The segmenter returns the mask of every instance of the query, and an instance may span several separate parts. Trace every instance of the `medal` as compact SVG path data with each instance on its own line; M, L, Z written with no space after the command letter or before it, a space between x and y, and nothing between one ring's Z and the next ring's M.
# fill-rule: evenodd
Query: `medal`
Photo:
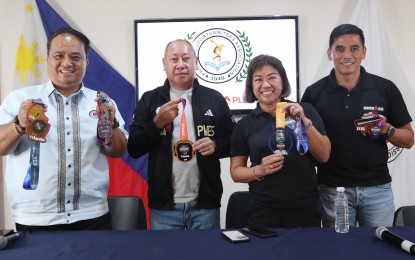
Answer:
M195 155L195 151L194 151L192 146L192 142L188 140L187 124L186 121L185 112L186 100L183 98L181 98L181 102L183 106L183 108L180 127L180 141L176 142L173 148L173 153L175 157L181 161L186 162L191 160Z
M275 136L276 146L276 150L274 150L271 143L272 143L273 133L271 136L268 143L270 148L272 152L278 154L287 155L290 150L292 146L292 142L291 138L285 130L285 111L282 110L282 107L288 102L278 102L276 108L276 127ZM286 147L286 141L290 142L288 147Z
M33 102L32 106L28 109L27 117L30 122L26 129L27 137L28 135L28 140L36 142L40 142L45 143L46 141L46 136L50 129L50 125L48 122L48 118L44 112L44 104L42 100L38 99L33 99L32 102Z
M106 145L110 145L111 143L112 131L112 124L110 120L109 119L109 112L108 107L110 104L110 100L109 96L105 93L101 91L97 91L100 95L99 99L97 100L98 106L98 115L97 134L97 138L100 143Z
M378 112L378 108L379 107L375 106L374 111L364 115L359 119L353 121L356 127L356 131L360 131L361 132L363 136L369 135L372 139L376 139L380 136L380 132L384 125L385 125L385 121L383 116L381 116Z

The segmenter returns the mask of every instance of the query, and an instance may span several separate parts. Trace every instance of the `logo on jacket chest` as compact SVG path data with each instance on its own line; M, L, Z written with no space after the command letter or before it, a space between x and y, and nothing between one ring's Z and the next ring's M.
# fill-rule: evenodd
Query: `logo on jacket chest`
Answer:
M200 137L200 136L211 137L215 135L215 126L213 125L197 125L196 130L197 128L197 136ZM160 135L166 135L166 130L164 127L160 133Z
M210 137L214 136L215 132L215 126L213 125L197 125L196 130L197 128L197 136L206 136Z

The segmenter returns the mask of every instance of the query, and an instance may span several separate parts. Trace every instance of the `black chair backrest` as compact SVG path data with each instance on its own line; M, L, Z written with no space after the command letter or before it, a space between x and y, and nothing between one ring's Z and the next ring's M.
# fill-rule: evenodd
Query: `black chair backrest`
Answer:
M112 229L115 230L138 230L136 229L146 230L147 228L146 214L144 205L142 201L139 197L133 196L108 196L108 204L112 219Z
M393 226L415 226L415 206L402 206L395 211L394 217L394 221Z
M247 227L248 222L247 211L249 204L249 191L238 191L233 193L230 197L227 205L226 220L226 228L231 229L242 228Z

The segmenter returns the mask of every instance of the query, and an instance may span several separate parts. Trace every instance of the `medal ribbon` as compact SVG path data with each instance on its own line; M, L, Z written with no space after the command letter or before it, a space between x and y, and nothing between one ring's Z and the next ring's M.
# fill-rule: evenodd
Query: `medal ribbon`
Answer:
M186 119L185 113L186 99L182 98L180 98L183 108L181 120L180 129L180 139L181 141L186 140L188 140L188 135Z
M192 146L192 142L188 140L188 132L185 113L186 100L184 98L180 98L183 107L180 126L180 141L176 142L173 148L174 156L178 158L177 159L181 161L186 162L190 161L195 155L195 151L194 151Z
M298 151L301 155L306 154L309 148L307 133L305 128L303 128L302 123L301 117L298 113L296 116L296 125L294 131L296 137L297 143L297 149Z
M284 129L285 127L285 111L282 110L282 107L288 102L278 102L276 108L276 129L280 128Z
M33 105L28 111L28 118L31 122L27 128L28 139L31 145L30 148L30 161L28 169L25 178L23 182L23 188L27 190L33 190L37 189L39 179L40 149L40 142L46 142L46 136L50 128L50 124L48 123L48 119L43 110L45 104L42 100L38 99L32 99Z
M31 142L30 160L30 164L25 177L23 184L23 188L27 190L33 190L37 189L39 178L39 167L40 147L40 143L38 142Z
M274 153L285 155L287 155L288 154L285 148L285 144L286 136L288 136L285 131L285 112L286 111L281 108L288 102L279 102L278 104L277 102L275 117L276 115L276 142L277 142L276 146L277 150Z

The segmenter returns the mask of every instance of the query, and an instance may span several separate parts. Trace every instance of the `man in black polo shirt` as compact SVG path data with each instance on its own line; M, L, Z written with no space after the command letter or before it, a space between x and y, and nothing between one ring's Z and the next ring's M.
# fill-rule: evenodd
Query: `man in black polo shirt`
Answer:
M328 54L328 59L334 63L334 68L330 74L307 88L302 98L302 102L308 102L314 105L323 119L332 147L329 162L318 166L318 175L319 187L322 209L323 226L334 227L334 199L336 192L336 187L345 187L349 200L349 222L352 227L358 223L361 226L392 226L395 208L390 176L387 164L388 157L387 140L396 146L404 148L411 148L414 143L414 133L410 124L412 120L399 90L393 82L375 75L366 72L360 63L365 59L366 53L363 31L354 25L344 24L335 28L330 35Z

